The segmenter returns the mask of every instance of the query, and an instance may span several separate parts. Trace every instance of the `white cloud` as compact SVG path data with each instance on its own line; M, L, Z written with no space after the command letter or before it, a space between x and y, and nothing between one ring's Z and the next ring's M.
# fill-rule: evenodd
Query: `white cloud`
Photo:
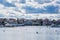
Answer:
M25 19L43 19L47 18L51 20L53 19L58 20L56 19L60 19L60 18L57 17L60 16L60 14L25 14L25 17L28 17Z
M0 4L0 9L3 9L4 7L4 5Z
M33 2L28 2L32 0L30 0L26 0L26 4L21 4L20 5L19 0L6 0L7 2L12 3L15 1L14 5L16 5L16 7L5 7L4 5L0 4L0 15L1 13L7 17L12 16L16 16L18 19L19 17L22 18L20 17L25 18L27 17L27 19L31 19L29 18L33 19L38 18L44 18L42 19L46 18L50 18L53 17L57 19L57 16L60 14L27 14L25 9L22 9L23 6L31 6L35 8L43 8L44 10L44 6L52 5L57 6L56 1L57 0L55 0L50 3L38 4L38 3L34 1L33 0L31 1ZM59 1L60 0L58 0L58 1ZM11 14L12 13L14 14Z
M10 3L17 2L17 0L5 0Z
M10 3L13 1L11 0L5 0Z
M57 5L56 2L56 0L52 1L54 0L50 0L53 2L47 3L40 4L32 0L32 1L33 2L26 1L26 5L31 6L37 8L41 8L45 6L52 5ZM31 1L31 0L30 0L30 1Z

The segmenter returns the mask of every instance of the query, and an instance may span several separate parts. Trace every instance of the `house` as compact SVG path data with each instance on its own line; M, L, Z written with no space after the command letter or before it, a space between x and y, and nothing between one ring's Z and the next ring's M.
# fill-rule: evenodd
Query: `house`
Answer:
M38 19L33 19L32 21L32 25L38 26L39 24L39 23Z
M20 24L24 23L24 19L17 19L17 23Z
M8 18L10 19L7 19L7 23L13 24L17 24L17 19L12 18Z
M55 20L56 23L54 24L60 25L60 20L59 18L56 22Z
M51 21L48 19L44 19L43 21L43 25L51 25Z
M28 19L25 19L24 21L24 25L28 26L32 26L32 21Z

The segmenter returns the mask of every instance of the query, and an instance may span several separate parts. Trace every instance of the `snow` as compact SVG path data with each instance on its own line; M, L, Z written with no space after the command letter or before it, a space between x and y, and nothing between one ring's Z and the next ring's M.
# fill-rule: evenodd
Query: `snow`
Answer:
M7 28L9 27L4 27L0 28L0 40L60 40L60 28L54 28L42 26L22 26L24 27L20 26L22 27L13 27ZM38 33L37 34L37 32L38 32Z

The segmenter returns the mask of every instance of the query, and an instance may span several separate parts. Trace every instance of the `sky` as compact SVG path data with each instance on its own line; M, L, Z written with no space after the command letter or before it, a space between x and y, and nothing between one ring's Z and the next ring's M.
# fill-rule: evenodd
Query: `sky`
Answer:
M59 12L60 12L60 1L59 0L0 0L0 17L14 17L14 18L24 18L24 17L30 18L31 17L31 15L28 16L28 14L36 15L35 14L60 14ZM22 17L21 17L22 16ZM27 16L28 16L28 17Z
M48 13L52 14L55 13L59 13L59 9L60 1L58 0L34 0L32 1L28 1L27 4L28 4L25 8L27 13ZM30 5L29 6L29 4L30 4Z

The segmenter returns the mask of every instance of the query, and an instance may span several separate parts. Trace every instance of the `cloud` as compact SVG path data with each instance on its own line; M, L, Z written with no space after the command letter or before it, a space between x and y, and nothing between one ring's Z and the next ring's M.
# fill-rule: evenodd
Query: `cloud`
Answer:
M36 8L29 6L25 6L24 9L26 9L26 13L58 13L59 7L60 6L49 5L47 6L42 7L44 8Z
M58 1L54 0L32 0L34 1L29 0L31 1L26 1L26 6L27 4L26 8L26 12L29 13L58 13L59 11L59 6L56 2ZM37 2L42 2L42 4L40 4Z
M48 18L49 20L53 20L53 19L57 20L60 19L59 15L60 17L60 14L25 14L25 18L28 19L43 19Z
M4 8L4 5L0 4L0 10Z
M59 6L50 5L45 7L46 11L44 12L49 13L58 13L59 7Z
M34 1L39 3L40 4L49 3L53 1L54 0L34 0Z
M20 16L25 13L25 10L24 9L22 9L22 7L23 5L18 6L19 5L18 2L16 0L13 0L13 1L12 0L0 0L0 14L3 14L4 15L4 17L16 17L16 18ZM14 4L17 3L16 5ZM14 3L14 2L16 2ZM2 16L0 15L0 16ZM12 3L13 2L13 3ZM17 4L18 4L18 5Z
M60 1L59 0L36 0L34 1L34 0L25 0L23 1L23 0L0 0L0 13L3 16L4 15L5 17L15 17L15 18L29 18L29 19L32 18L33 19L33 18L37 18L38 16L37 15L39 15L39 18L46 18L47 17L48 18L48 17L51 18L52 16L51 15L55 13L58 13L59 10L59 7L60 5L59 5ZM57 16L54 15L53 17L55 17L55 18L57 17L58 18ZM42 16L44 12L44 15L46 15L46 16ZM49 15L46 15L46 13L49 14ZM50 15L49 13L53 13ZM32 13L34 13L33 15ZM30 14L29 13L30 13ZM35 14L36 14L36 15Z
M10 3L5 0L0 0L0 4L1 4L7 7L14 7L16 6Z

